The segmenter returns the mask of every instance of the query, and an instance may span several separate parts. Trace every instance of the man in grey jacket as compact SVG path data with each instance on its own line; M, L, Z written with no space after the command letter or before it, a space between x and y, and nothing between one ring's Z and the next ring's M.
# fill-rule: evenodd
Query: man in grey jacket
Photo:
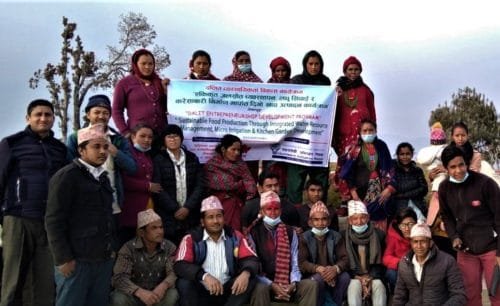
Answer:
M419 223L413 226L410 236L411 240L411 251L400 260L398 267L398 277L392 304L393 306L400 305L441 305L458 306L466 304L466 297L461 273L454 259L446 253L439 250L434 244L431 238L431 232L428 226L424 222Z

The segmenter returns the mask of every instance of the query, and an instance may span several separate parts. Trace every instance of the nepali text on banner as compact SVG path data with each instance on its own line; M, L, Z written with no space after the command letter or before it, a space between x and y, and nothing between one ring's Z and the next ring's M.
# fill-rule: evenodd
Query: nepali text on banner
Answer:
M333 127L335 104L334 88L326 86L214 81L180 80L171 80L168 89L168 123L179 125L184 133L184 145L198 156L203 164L212 157L216 146L224 134L233 134L242 139L246 151L242 157L246 160L274 160L308 166L328 166Z

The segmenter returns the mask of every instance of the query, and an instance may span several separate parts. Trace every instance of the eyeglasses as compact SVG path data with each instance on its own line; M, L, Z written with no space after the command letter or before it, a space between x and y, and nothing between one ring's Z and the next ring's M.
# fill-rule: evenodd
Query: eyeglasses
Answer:
M399 228L402 229L408 228L412 228L415 224L414 222L410 222L408 223L403 223L399 224Z

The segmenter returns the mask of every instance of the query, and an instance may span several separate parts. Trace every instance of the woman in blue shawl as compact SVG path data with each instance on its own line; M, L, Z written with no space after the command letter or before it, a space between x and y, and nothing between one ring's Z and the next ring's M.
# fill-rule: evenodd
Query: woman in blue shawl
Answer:
M357 143L348 149L347 153L339 158L340 170L340 178L346 181L349 191L350 197L354 200L359 200L364 202L370 215L370 219L374 222L376 226L385 232L387 227L387 210L386 205L390 197L395 191L393 163L386 143L377 137L377 130L376 123L368 119L363 119L360 125L360 137Z

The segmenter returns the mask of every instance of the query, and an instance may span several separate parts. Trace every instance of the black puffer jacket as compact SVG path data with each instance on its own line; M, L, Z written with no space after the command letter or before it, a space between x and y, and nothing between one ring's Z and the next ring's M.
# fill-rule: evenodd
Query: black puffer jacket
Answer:
M43 220L47 203L48 187L48 182L54 173L66 164L66 148L64 144L53 137L52 131L49 136L42 138L32 131L28 125L25 130L5 138L0 143L0 198L4 215L9 215L29 218Z
M458 306L466 304L466 296L461 273L455 261L450 255L438 250L436 246L432 246L429 259L424 264L421 281L417 281L412 260L414 254L412 250L400 260L398 267L398 276L392 305L439 306L443 305Z

